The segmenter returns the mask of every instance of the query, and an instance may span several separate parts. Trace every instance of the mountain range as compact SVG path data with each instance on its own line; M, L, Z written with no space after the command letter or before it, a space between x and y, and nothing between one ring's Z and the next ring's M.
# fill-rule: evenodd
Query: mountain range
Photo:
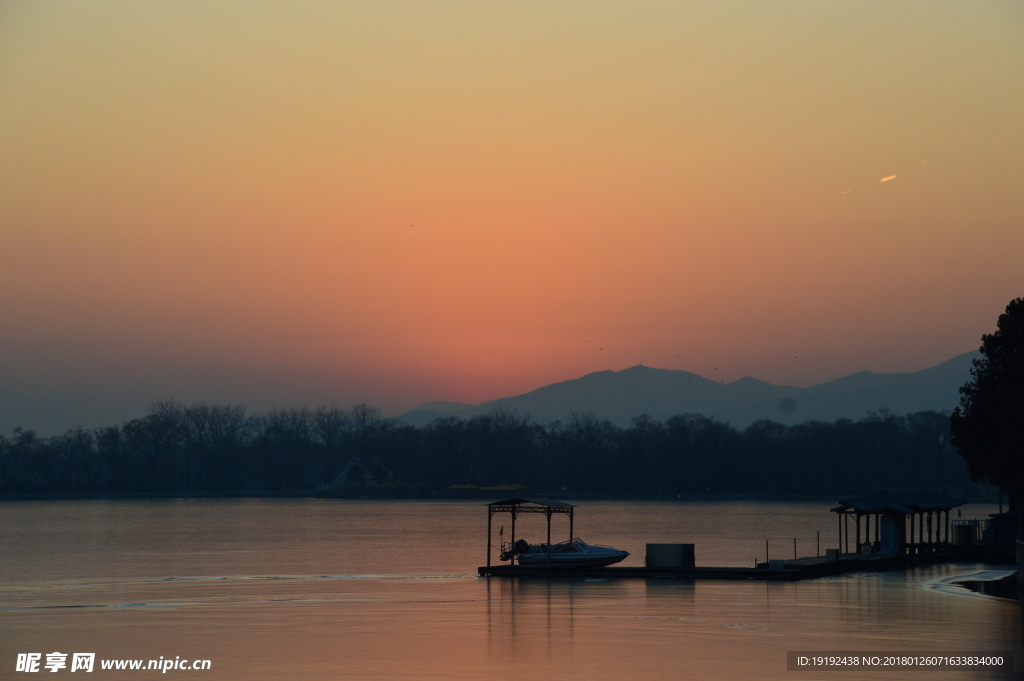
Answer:
M620 426L628 426L633 417L646 413L659 421L682 413L698 413L744 428L760 418L789 424L815 420L862 419L871 411L886 410L898 414L929 410L950 411L958 404L960 387L969 380L972 361L980 356L976 351L958 356L934 367L916 372L884 374L864 371L806 388L776 385L748 377L725 385L687 371L659 369L638 365L619 371L599 371L574 379L549 385L518 396L502 398L475 405L452 402L429 402L398 417L400 421L413 425L425 425L440 417L453 416L468 418L500 408L527 413L540 424L567 419L571 412L592 412Z

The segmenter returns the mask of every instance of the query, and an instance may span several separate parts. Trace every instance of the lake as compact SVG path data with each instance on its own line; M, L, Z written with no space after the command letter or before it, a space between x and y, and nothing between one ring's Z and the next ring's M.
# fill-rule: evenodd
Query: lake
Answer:
M478 578L474 569L485 562L487 514L482 502L294 499L174 500L2 502L0 513L0 678L12 678L18 654L96 652L95 678L133 678L148 672L100 670L103 659L209 659L210 670L168 670L167 676L214 679L791 679L1018 678L1022 675L992 670L787 672L786 651L986 652L1015 650L1024 669L1021 608L1016 602L976 594L951 583L956 577L1006 568L973 564L944 565L899 572L860 574L792 583L635 580L511 580ZM766 539L771 558L792 558L795 537L799 556L816 554L836 545L837 523L829 504L749 502L581 502L576 512L575 535L632 552L623 565L643 565L644 542L694 542L698 565L747 566L764 559ZM546 533L541 516L517 520L517 535L540 542ZM996 507L975 504L964 508L963 517L984 517ZM552 540L567 539L567 521L553 519Z

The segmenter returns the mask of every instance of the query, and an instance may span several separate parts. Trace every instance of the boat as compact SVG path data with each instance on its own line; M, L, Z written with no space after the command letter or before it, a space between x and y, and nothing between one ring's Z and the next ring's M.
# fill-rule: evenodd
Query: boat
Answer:
M501 553L499 560L517 562L521 566L566 567L601 567L618 563L627 557L630 553L609 547L588 544L578 537L556 544L531 544L521 539Z

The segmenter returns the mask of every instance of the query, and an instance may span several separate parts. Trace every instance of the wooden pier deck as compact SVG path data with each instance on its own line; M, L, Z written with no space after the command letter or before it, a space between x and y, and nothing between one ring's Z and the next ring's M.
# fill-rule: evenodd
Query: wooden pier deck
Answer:
M903 569L924 564L946 563L958 561L961 557L954 553L942 553L925 556L895 557L874 556L870 557L846 556L837 561L829 561L825 558L804 558L786 561L783 569L770 570L765 567L699 567L689 568L607 567L595 568L529 567L514 565L497 565L478 567L479 576L491 577L590 579L683 579L796 581L857 572L873 572Z

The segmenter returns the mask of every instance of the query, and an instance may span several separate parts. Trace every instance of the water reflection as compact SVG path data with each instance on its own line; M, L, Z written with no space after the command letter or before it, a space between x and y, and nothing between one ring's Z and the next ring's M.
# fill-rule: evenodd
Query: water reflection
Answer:
M489 578L482 580L486 583L488 640L490 656L497 665L510 664L526 659L538 662L570 659L573 651L578 617L578 603L593 617L613 607L613 604L629 596L630 584L620 580L606 580L510 579Z
M984 570L986 566L956 565L799 582L634 580L480 579L466 569L483 556L476 539L481 532L479 507L412 504L357 506L263 501L195 504L93 504L88 527L76 525L74 513L60 503L6 508L0 518L0 661L25 650L93 650L111 656L183 654L215 660L217 679L468 679L523 677L534 679L793 679L786 669L786 650L1022 651L1023 632L1020 604L969 592L946 581ZM667 524L673 508L618 505L597 536L637 536L628 523L613 525L613 519L662 513ZM943 679L1018 678L999 672L949 671ZM189 524L194 530L189 544L167 541ZM871 680L896 679L907 675L872 672ZM714 539L694 534L699 548ZM787 507L788 519L803 511ZM736 508L737 519L752 515Z
M702 670L702 678L734 678L748 674L761 678L783 678L785 650L821 650L972 653L1008 651L1021 655L1024 636L1020 608L981 599L960 598L928 587L937 580L963 573L963 567L943 566L907 572L880 573L802 582L733 582L654 580L585 581L486 578L488 659L492 669L506 669L527 674L554 666L608 678L608 669L647 668L652 678L665 677L671 668ZM943 672L943 678L1024 678L1016 672L954 670ZM872 679L901 678L900 673L872 672ZM600 672L598 659L610 666ZM647 655L661 656L657 665Z

